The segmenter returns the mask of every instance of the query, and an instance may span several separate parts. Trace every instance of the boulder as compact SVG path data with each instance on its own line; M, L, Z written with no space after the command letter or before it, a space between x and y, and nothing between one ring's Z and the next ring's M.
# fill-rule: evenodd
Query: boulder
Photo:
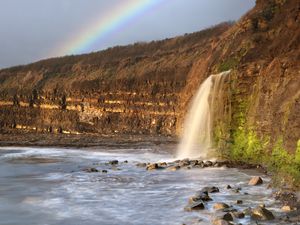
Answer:
M263 220L263 221L267 220L271 220L275 219L275 218L272 212L263 207L257 206L259 207L254 208L251 212L251 218L255 220Z
M263 181L261 177L257 176L253 177L252 177L249 182L248 184L252 186L260 185L263 184Z
M186 211L190 211L201 210L205 209L205 207L203 203L204 202L199 201L197 202L195 202L191 203L184 208Z
M105 170L102 170L102 173L107 173L109 171Z
M230 207L229 206L229 205L225 204L227 203L218 202L220 203L216 203L213 205L213 209L218 210L222 210Z

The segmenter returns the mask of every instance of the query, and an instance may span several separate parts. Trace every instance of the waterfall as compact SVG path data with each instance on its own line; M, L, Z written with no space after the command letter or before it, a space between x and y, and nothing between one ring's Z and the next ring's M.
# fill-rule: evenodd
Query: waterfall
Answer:
M224 91L223 89L225 77L231 72L227 71L219 74L214 75L210 75L201 85L199 89L193 99L191 107L187 115L184 125L183 135L180 143L178 149L177 158L195 158L199 157L203 158L207 158L212 150L213 145L212 142L212 131L213 123L214 109L219 107L222 100L223 95Z

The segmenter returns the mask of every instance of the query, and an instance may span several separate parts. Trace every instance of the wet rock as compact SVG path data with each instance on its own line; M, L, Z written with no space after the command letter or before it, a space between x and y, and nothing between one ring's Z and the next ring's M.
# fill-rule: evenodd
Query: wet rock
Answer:
M220 167L225 166L231 165L230 164L230 162L225 160L223 161L217 161L216 164L217 162Z
M191 160L190 163L191 166L193 167L197 165L198 165L198 160Z
M88 169L84 169L84 171L89 173L100 172L95 168L86 168Z
M204 162L204 167L209 167L213 166L213 162L209 161L205 161L207 162Z
M235 212L231 212L232 217L239 219L246 217L244 216L246 215L242 212L239 211Z
M241 188L235 188L231 189L232 192L236 193L240 193Z
M212 187L205 187L200 190L200 192L214 193L219 192L219 188L214 186L210 186Z
M191 202L202 201L210 201L212 200L208 194L207 192L199 192L197 193L195 193L197 194L193 196L189 199Z
M218 212L214 214L213 219L214 220L220 219L221 220L229 221L233 221L233 217L232 217L231 213L223 212Z
M252 177L249 182L248 184L254 186L263 184L263 181L261 177L257 176L253 177Z
M105 170L102 170L102 173L107 173L109 171Z
M226 189L231 189L232 188L229 184L228 186L227 184Z
M137 163L136 166L139 167L146 167L148 165L145 163Z
M216 203L213 205L213 209L218 210L222 210L228 208L230 208L228 207L230 206L225 203L224 203L218 202L220 203Z
M187 159L185 160L180 161L178 165L181 167L189 166L190 165L190 161Z
M249 214L250 216L252 212L252 208L250 207L249 207L243 210L243 212L244 214L249 216Z
M118 160L113 160L108 163L112 165L117 165L119 163Z
M152 164L147 165L146 169L149 170L154 170L159 168L158 164L156 163Z
M254 208L251 213L251 218L255 220L271 220L275 219L275 218L272 212L263 207L257 206L259 207Z
M163 163L158 163L158 166L161 167L166 167L167 165L167 163L165 162L161 162Z
M289 205L285 205L280 209L285 212L289 212L295 209L291 206Z
M180 166L170 166L172 167L168 167L167 170L172 171L176 171L180 169Z
M213 225L229 225L230 223L228 221L221 219L213 219L212 222Z
M237 199L236 204L243 204L243 201L242 200L238 200Z
M124 163L128 163L127 159L126 161L125 159Z
M195 202L191 203L184 208L186 211L190 211L201 210L205 209L205 207L203 203L204 202L202 202L198 201L200 202Z
M213 165L213 167L221 167L221 166L218 162L214 162Z

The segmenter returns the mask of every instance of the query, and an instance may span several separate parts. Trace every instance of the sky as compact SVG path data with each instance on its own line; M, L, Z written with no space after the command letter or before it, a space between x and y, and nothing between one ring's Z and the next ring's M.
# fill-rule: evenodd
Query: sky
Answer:
M158 40L201 30L224 21L230 21L237 20L255 5L255 0L0 0L0 68L29 63L51 57L85 53L102 50L117 45L124 45L139 42ZM146 5L142 2L150 2L149 6L130 11L130 6Z

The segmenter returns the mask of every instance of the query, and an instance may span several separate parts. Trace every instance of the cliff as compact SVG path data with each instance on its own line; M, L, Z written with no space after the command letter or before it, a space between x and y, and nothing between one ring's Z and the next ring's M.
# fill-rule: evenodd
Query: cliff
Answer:
M157 134L172 135L176 134L176 129L179 112L179 97L182 90L186 85L186 81L194 63L200 59L209 49L208 43L216 39L232 25L225 23L215 27L199 32L179 37L148 43L137 43L132 45L112 48L99 52L85 55L64 57L46 60L28 65L11 68L0 71L0 127L4 130L17 129L32 130L40 132L79 133L94 133L109 134L113 133L148 134Z

